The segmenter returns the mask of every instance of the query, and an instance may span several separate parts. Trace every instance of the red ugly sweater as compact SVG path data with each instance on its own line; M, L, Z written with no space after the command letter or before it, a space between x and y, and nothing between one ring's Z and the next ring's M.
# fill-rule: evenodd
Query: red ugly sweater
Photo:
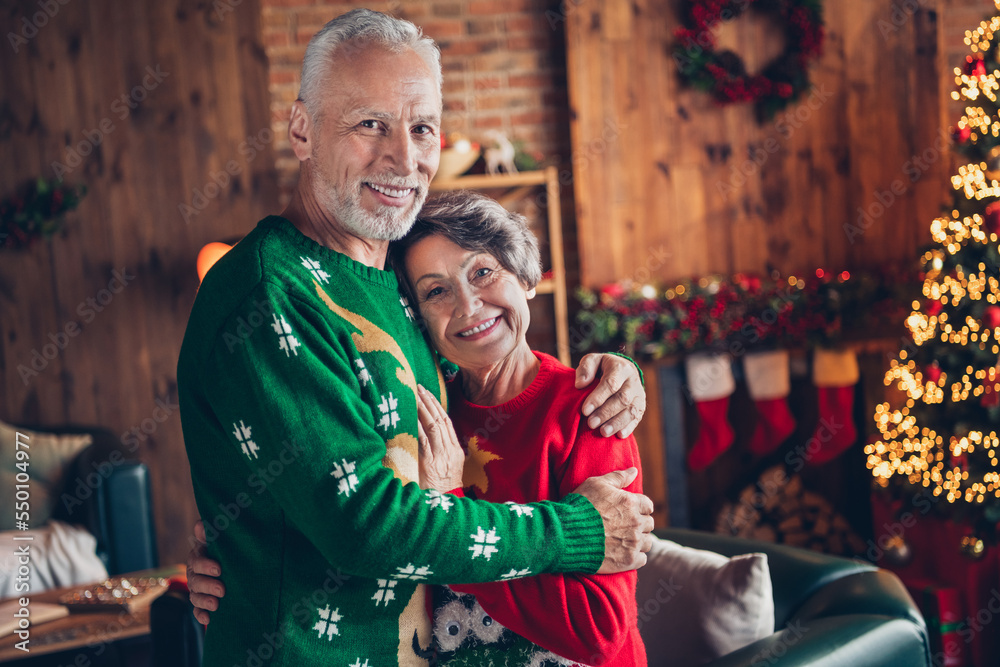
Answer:
M449 591L439 589L435 596L435 641L442 662L482 666L514 664L509 659L523 653L526 664L563 664L646 666L646 654L637 628L636 571L611 575L534 575L529 569L511 570L507 582L449 586L453 592L475 595L460 602ZM518 504L563 498L589 477L640 465L635 439L604 439L587 427L580 409L591 388L575 389L575 373L547 354L534 352L540 363L539 373L528 388L508 403L491 407L474 405L463 398L460 377L449 384L450 413L457 433L468 453L463 478L464 494L493 502L508 502L521 521L533 521L532 509ZM641 493L641 474L626 490Z

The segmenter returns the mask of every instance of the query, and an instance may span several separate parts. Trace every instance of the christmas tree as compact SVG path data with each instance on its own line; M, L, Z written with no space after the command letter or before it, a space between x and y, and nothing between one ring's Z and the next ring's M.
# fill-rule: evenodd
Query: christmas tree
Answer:
M955 69L957 88L951 97L964 105L964 113L954 129L956 162L962 164L950 181L954 191L952 211L934 220L930 228L935 245L923 255L923 297L914 301L905 325L912 336L886 372L885 383L905 391L905 404L894 408L887 402L876 407L875 420L882 438L867 446L868 464L878 485L895 489L913 497L922 493L941 512L972 527L977 535L993 539L1000 516L1000 468L997 457L1000 446L1000 297L1000 125L1000 59L993 37L1000 28L1000 15L965 33L971 52L963 66Z

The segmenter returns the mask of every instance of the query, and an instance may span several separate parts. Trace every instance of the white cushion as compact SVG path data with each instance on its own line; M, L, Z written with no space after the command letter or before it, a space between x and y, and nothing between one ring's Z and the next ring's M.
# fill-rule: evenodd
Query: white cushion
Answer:
M663 664L678 667L701 665L774 633L774 606L771 581L766 554L754 553L728 558L717 553L685 547L670 541L654 538L655 542L646 565L638 570L637 602L640 633L645 643L649 665Z
M31 528L41 527L49 520L66 485L67 469L79 453L93 441L90 434L57 435L26 430L0 422L0 488L7 494L3 501L5 505L14 499L18 473L26 472L17 467L20 462L17 457L17 440L28 446L20 449L28 454L27 474L30 480L29 523ZM16 528L15 511L0 512L0 530L12 530ZM17 438L19 433L26 437Z
M105 566L96 554L96 538L84 528L53 520L44 527L27 531L0 532L0 543L10 547L0 552L0 599L36 593L53 588L104 581L108 576ZM31 560L29 574L29 591L21 590L17 580L18 557L14 552L17 545L30 545ZM20 537L31 536L32 541L13 541L14 536Z

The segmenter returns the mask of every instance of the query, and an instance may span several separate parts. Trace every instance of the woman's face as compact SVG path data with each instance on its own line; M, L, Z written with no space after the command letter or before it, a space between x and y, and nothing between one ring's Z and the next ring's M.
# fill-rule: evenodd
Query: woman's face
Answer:
M466 250L440 235L431 235L419 241L409 248L405 258L405 268L416 293L420 312L427 326L433 344L443 356L462 368L482 368L499 362L522 344L526 345L525 336L530 321L527 299L534 297L534 289L528 290L490 254Z

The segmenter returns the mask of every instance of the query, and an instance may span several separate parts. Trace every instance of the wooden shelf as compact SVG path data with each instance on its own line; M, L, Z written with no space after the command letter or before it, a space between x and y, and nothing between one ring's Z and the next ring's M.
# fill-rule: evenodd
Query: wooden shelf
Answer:
M536 287L537 294L552 294L554 302L556 337L556 345L559 360L566 365L570 364L567 292L558 175L558 171L553 165L543 170L495 175L474 175L431 181L430 190L438 192L463 189L474 190L506 190L504 194L495 198L507 208L516 200L524 196L534 188L541 186L546 187L546 194L551 276L542 280Z
M503 188L531 185L545 185L547 171L539 171L519 172L515 174L484 175L471 175L448 179L433 180L430 185L430 191L442 191L462 189L476 190L480 189Z

